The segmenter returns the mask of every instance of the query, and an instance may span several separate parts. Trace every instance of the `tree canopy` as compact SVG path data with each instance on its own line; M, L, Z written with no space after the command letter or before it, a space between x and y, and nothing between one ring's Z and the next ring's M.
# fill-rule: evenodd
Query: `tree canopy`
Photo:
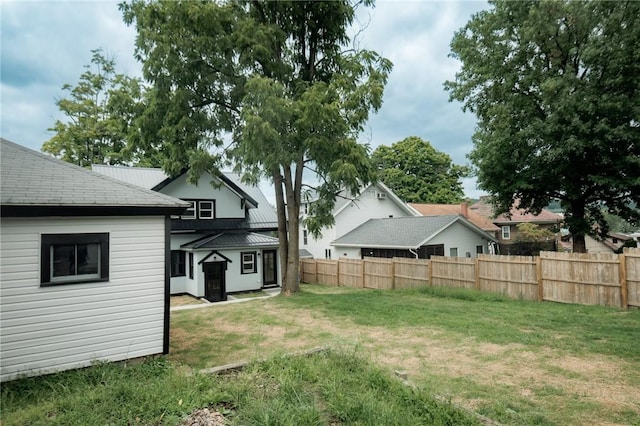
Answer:
M51 139L43 144L42 150L69 162L85 167L95 164L118 164L141 161L127 141L133 121L140 112L144 93L144 87L140 80L116 72L115 59L106 57L101 49L94 49L92 53L91 65L86 65L77 85L65 84L62 89L69 92L69 97L57 100L56 104L67 117L68 123L57 120L53 127L48 130L56 133ZM151 165L147 157L144 164Z
M378 178L394 191L404 202L423 203L452 204L461 202L464 196L462 184L460 179L469 175L468 167L453 164L450 156L437 150L428 142L418 137L412 136L388 146L381 145L372 153L372 161L378 172Z
M637 218L639 212L628 207L640 198L640 48L640 1L509 1L490 1L493 9L476 13L463 28L456 32L451 44L452 55L463 63L454 80L445 83L452 99L462 101L465 108L477 114L478 124L470 158L477 171L479 186L494 195L499 213L508 211L514 200L520 198L520 207L536 213L553 199L560 200L569 229L574 236L574 252L586 251L584 236L596 228L606 232L602 209L627 219Z
M357 138L371 111L379 109L391 63L374 52L355 49L349 45L348 29L354 18L354 5L345 0L330 2L266 1L178 1L156 2L135 0L121 5L125 21L137 27L136 55L143 63L144 76L152 86L145 111L137 123L141 136L137 143L146 150L156 147L165 157L163 168L172 176L188 165L190 180L206 171L214 172L227 160L251 183L265 176L274 183L279 224L280 254L285 293L297 292L299 212L304 173L312 175L319 183L315 189L320 197L312 206L308 229L313 232L332 222L331 208L339 191L345 188L356 193L361 186L375 177L368 155L368 148L358 143Z

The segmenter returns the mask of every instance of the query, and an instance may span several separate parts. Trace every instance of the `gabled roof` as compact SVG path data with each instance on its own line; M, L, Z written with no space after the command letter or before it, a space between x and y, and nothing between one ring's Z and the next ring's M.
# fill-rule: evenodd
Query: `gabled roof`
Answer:
M3 216L12 215L20 210L20 215L29 215L23 210L35 207L54 209L61 214L72 214L71 208L87 214L94 209L94 214L111 214L114 208L134 210L146 209L149 213L153 209L164 209L164 213L159 211L155 214L181 213L188 204L178 199L111 178L37 152L4 139L0 138L1 145L0 158L0 169L1 185L0 194Z
M220 177L225 186L242 198L246 199L250 207L247 221L243 220L243 224L247 224L253 228L277 228L277 216L274 209L270 204L258 186L247 185L241 182L241 178L239 174L231 172L221 172ZM165 186L177 178L169 178L165 172L161 169L155 168L147 168L120 166L92 165L92 169L99 173L139 186L156 191L160 190Z
M203 237L181 245L181 248L198 250L199 249L239 248L260 247L277 247L279 243L278 239L266 235L248 232L226 232Z
M334 246L380 248L415 249L426 244L436 236L455 223L461 223L473 231L494 242L495 239L460 215L449 215L447 216L430 216L395 218L371 219L331 243Z
M562 216L561 216L546 209L544 209L537 215L527 212L523 209L519 209L515 207L519 204L519 200L515 200L514 204L510 211L510 218L503 214L496 216L494 216L492 203L490 197L481 197L479 201L469 206L469 211L474 212L484 217L489 219L495 224L515 224L525 222L543 224L548 224L557 223L562 221Z
M368 191L377 186L380 190L386 194L386 198L391 200L409 215L412 216L419 216L420 214L412 207L403 201L387 186L383 182L379 181L379 182L370 184L362 189L359 195L356 197L345 192L341 194L342 196L337 198L333 213L335 217L341 212L348 207L349 204L353 201L357 202L357 198Z
M494 224L490 220L471 210L467 206L466 208L461 204L426 204L410 203L409 205L422 215L425 216L433 216L456 215L460 214L466 217L471 222L485 231L490 232L494 232L501 229Z

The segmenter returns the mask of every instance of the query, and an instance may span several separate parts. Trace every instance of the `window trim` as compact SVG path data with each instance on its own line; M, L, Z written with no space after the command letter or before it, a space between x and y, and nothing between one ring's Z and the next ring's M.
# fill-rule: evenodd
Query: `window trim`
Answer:
M456 247L450 247L449 250L449 257L458 257L458 248Z
M189 252L188 255L188 275L189 279L193 280L194 278L194 254L193 252Z
M170 273L171 278L178 277L182 277L186 276L186 252L179 250L171 250L171 254ZM174 255L176 253L180 256L176 265L183 267L181 268L174 268ZM178 269L177 271L174 269Z
M72 234L41 234L40 276L40 286L44 287L49 286L109 281L109 233L76 233ZM71 278L71 275L57 278L54 280L52 276L52 259L51 254L53 246L58 245L78 245L81 244L99 244L100 251L99 258L98 276L80 276L80 278Z
M510 240L511 238L511 232L509 224L501 227L502 228L501 231L502 239L505 240ZM507 231L505 234L505 230Z
M182 200L190 203L190 205L180 217L180 219L182 219L191 220L196 218L196 201L192 200ZM192 214L187 214L190 213Z
M305 228L303 231L303 245L308 245L308 232Z
M257 251L252 251L250 252L240 252L241 274L253 274L257 273ZM245 255L252 256L252 261L248 262L245 262ZM246 264L252 264L251 268L247 267Z
M197 213L198 215L198 219L202 219L207 220L215 219L215 200L199 200L198 203L198 209ZM210 216L205 217L201 216L203 211L208 212L210 212ZM211 208L203 208L203 203L210 203Z

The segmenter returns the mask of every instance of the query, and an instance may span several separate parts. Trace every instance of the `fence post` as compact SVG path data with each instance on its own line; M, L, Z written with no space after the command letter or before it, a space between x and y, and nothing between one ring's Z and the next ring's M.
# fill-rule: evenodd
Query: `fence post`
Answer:
M479 269L479 258L476 256L474 264L475 284L475 288L476 290L480 290L480 286Z
M361 260L361 287L359 288L364 288L365 286L365 259L364 256Z
M536 256L536 275L538 291L538 301L543 301L543 289L542 268L542 260L540 256Z
M392 290L395 289L395 258L392 258L391 261L391 288Z
M338 259L336 263L336 287L339 287L340 285L340 260Z
M624 252L619 255L619 271L621 287L620 289L621 293L621 306L624 310L628 308L628 287L626 269L626 258Z
M317 285L319 283L318 280L318 276L317 269L318 271L317 263L317 259L314 259L314 264L313 262L314 268L314 281Z
M433 285L433 260L431 259L429 259L428 272L428 278L429 286L432 287Z

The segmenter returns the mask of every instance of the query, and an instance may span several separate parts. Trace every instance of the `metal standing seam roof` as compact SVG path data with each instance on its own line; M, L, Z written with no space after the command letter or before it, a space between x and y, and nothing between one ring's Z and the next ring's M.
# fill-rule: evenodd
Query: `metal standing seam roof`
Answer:
M249 232L234 232L230 233L221 233L207 236L181 245L181 248L192 249L210 249L233 248L264 247L277 247L279 243L278 239L266 235Z
M332 246L352 246L357 247L414 249L423 245L449 226L458 221L462 222L488 239L493 239L489 235L459 215L449 215L445 216L431 216L396 218L371 219L353 230L332 242Z
M0 137L0 176L1 180L0 191L0 199L3 206L95 207L156 207L183 208L189 205L178 199L114 179L40 153Z

